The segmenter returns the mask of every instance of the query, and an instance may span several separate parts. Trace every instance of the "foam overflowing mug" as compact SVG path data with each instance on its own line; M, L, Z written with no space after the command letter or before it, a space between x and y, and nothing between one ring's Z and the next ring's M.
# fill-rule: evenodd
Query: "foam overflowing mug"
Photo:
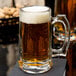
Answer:
M20 19L19 32L19 47L20 57L20 61L18 62L22 61L21 64L19 62L19 66L23 71L34 74L41 73L48 71L53 65L52 60L52 56L56 56L54 55L52 55L52 51L57 53L55 54L58 55L60 54L58 53L63 53L63 49L65 49L65 47L66 41L68 44L69 42L70 41L67 42L67 32L66 30L69 28L66 28L66 23L65 25L64 21L58 19L58 16L53 18L55 19L52 22L51 9L49 7L43 6L28 6L30 7L25 7L20 9L20 17L19 21ZM53 44L52 41L53 32L55 32L54 24L56 24L57 23L61 23L63 25L64 29L64 33L65 35L63 40L64 42L62 47L58 49L52 49L51 45ZM69 36L68 35L68 40L69 40ZM61 16L63 15L59 15L59 17Z

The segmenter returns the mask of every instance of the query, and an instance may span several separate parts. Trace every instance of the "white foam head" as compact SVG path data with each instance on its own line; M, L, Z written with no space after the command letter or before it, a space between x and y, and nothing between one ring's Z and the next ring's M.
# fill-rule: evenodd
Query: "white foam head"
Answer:
M20 21L28 24L36 24L45 23L49 21L50 21L51 11L52 10L45 6L32 6L30 7L26 7L21 9L20 12Z

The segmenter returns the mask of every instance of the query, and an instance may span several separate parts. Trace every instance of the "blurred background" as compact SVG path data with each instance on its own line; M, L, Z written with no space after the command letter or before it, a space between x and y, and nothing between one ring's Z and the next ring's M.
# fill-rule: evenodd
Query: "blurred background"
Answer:
M18 51L18 47L17 49L18 43L19 38L18 40L19 28L19 9L22 7L32 5L36 5L49 6L52 10L52 16L55 16L59 14L66 14L67 17L69 21L71 29L70 32L71 30L70 45L70 46L68 50L67 60L66 69L66 76L76 76L76 18L75 20L76 16L76 0L0 0L0 76L6 76L11 69L10 67L13 67L15 64L17 59ZM55 43L53 44L56 45L57 45L59 41L58 41L55 39L53 40L57 42ZM57 46L57 47L53 47L55 48L59 47L60 45Z

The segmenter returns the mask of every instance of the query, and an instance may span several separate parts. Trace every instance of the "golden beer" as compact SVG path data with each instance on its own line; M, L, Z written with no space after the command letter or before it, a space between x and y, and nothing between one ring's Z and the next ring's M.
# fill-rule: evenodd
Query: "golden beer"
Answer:
M48 59L49 57L48 58L48 53L49 49L48 51L49 43L49 23L47 22L48 23L36 24L29 24L21 22L22 27L21 28L21 32L22 42L22 46L23 50L22 55L23 60L31 61L32 62L39 61L43 61Z
M51 43L52 45L52 38L54 34L55 36L55 29L54 24L59 22L59 23L63 24L63 25L65 29L64 31L66 35L66 26L63 20L57 19L62 16L62 15L55 17L53 21L51 23L51 9L49 7L43 6L29 6L31 7L27 7L21 8L20 13L20 19L19 34L19 36L20 40L19 38L20 55L21 53L20 58L23 61L18 61L22 64L19 65L21 65L20 67L23 71L34 74L43 73L51 69L52 65L52 56L54 57L55 56L60 56L60 54L64 56L65 56L64 53L64 51L63 51L66 45L65 45L67 37L65 35L64 43L62 47L58 49L53 49ZM55 55L52 55L52 51L53 51L53 54Z
M44 70L48 70L50 69L52 65L51 56L51 50L50 45L51 47L50 39L51 39L50 35L51 37L50 32L50 21L51 11L48 7L40 6L34 6L30 7L22 8L20 12L20 38L21 42L22 54L22 63L23 69L24 71L28 70L26 71L30 72L29 68L30 70L31 68L33 73L38 73L46 71ZM34 70L35 69L37 70Z

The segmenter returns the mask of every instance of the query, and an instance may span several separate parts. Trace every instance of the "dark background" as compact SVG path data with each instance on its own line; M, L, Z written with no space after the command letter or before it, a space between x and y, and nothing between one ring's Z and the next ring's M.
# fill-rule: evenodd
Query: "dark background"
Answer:
M45 5L50 7L52 10L52 16L54 16L54 8L55 0L45 0Z

